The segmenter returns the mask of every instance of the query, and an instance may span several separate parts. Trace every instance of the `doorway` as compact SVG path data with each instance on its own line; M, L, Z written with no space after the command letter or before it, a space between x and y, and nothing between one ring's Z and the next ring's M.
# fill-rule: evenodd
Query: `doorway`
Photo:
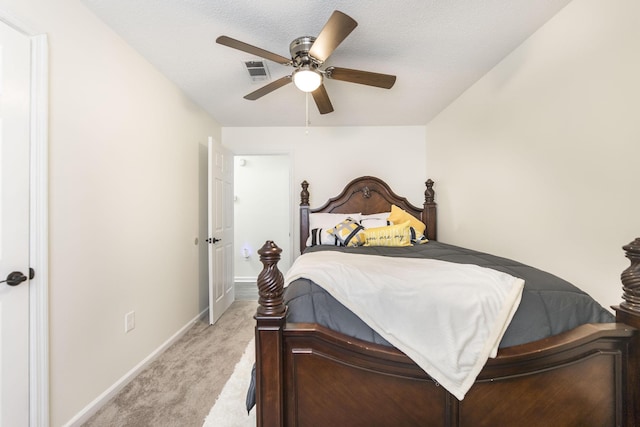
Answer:
M8 376L1 381L3 389L0 393L0 424L21 425L26 418L31 426L45 426L49 425L48 304L48 218L47 199L48 91L48 57L47 36L29 29L12 14L0 9L0 20L2 27L3 56L8 55L2 65L8 69L2 75L2 94L8 99L19 100L27 110L26 141L9 132L6 136L8 143L3 142L3 161L18 162L2 168L3 174L12 173L2 178L2 195L8 197L3 204L2 229L14 233L19 228L9 215L18 210L27 223L26 238L20 238L27 247L26 262L2 266L9 269L18 268L25 273L32 267L27 279L13 286L1 284L5 308L9 306L21 317L20 323L24 329L19 330L20 343L13 342L11 335L16 325L16 320L3 318L0 322L10 329L10 333L6 335L7 341L0 345L0 359ZM20 72L10 52L16 47L12 39L23 39L19 43L24 44L27 66ZM14 146L17 140L23 149L26 143L27 158L15 159L8 145ZM5 126L0 126L7 132L18 123L5 108L10 105L3 102L2 115L7 114ZM2 254L16 253L14 245L3 249ZM20 311L16 312L14 296L20 296ZM28 199L26 209L19 200L23 194ZM20 352L21 361L14 363L16 351ZM1 232L3 243L8 240L9 235ZM19 182L26 182L27 186L18 188ZM26 97L11 95L26 92ZM17 80L25 78L23 86ZM3 332L1 341L6 340ZM3 317L8 311L3 309ZM9 303L4 297L11 298Z
M256 280L263 267L257 252L267 240L272 240L283 250L278 267L283 274L288 270L291 262L292 247L291 218L291 169L289 154L275 154L271 155L235 155L234 160L234 221L235 225L234 240L235 299L245 299L254 300L258 298Z

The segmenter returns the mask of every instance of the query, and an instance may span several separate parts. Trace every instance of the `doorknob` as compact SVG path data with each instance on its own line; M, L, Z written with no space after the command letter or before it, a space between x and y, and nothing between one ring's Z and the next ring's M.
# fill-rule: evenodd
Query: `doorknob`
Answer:
M16 286L23 282L27 280L27 277L21 272L16 271L9 273L9 274L6 279L7 280L0 281L0 283L7 283L7 285L12 286Z
M209 238L205 240L209 243L213 243L214 244L222 240L223 239L218 239L214 237L215 238Z
M14 271L8 275L6 279L0 282L1 283L6 283L10 286L16 286L23 282L27 280L27 278L22 272ZM35 272L33 268L29 268L29 275L28 279L31 280L35 277Z

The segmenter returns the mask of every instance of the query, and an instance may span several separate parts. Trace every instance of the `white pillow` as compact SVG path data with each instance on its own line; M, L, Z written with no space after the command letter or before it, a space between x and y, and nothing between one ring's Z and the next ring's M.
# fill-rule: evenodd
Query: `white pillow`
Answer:
M311 213L309 216L309 235L306 242L306 246L309 247L316 245L331 245L340 246L340 241L334 236L328 233L327 230L332 230L335 226L348 218L351 218L359 222L361 217L361 213L346 214L324 213Z
M384 213L380 213L368 215L361 215L360 223L365 229L381 227L390 225L388 218L391 212L386 212Z

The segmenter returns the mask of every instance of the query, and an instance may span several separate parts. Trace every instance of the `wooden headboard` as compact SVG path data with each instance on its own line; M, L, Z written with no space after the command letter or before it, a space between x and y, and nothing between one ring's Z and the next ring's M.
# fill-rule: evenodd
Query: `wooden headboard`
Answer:
M385 182L378 178L370 176L364 176L355 179L348 183L341 193L337 196L328 200L323 206L315 209L309 209L309 185L306 180L301 183L300 224L300 249L302 253L306 247L306 241L309 234L309 214L321 212L330 213L361 213L366 215L391 211L391 205L395 205L408 212L423 222L426 226L425 236L430 240L436 240L437 234L437 221L435 195L433 188L434 182L430 179L425 182L426 188L424 193L425 201L422 208L414 206L406 198L396 195Z

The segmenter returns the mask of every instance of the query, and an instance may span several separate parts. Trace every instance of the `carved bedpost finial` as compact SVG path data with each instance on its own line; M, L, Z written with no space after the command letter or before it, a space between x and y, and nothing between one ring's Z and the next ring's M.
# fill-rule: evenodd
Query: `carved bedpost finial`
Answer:
M263 246L258 251L263 267L262 271L258 275L258 293L260 296L258 299L258 315L269 316L278 316L284 314L285 308L283 297L284 291L284 279L278 267L278 261L280 261L280 254L282 251L273 241L267 240Z
M621 280L623 284L623 298L624 300L620 305L625 308L636 312L640 312L640 238L636 238L634 241L623 247L626 253L626 257L631 261L631 265L621 274Z
M300 194L301 200L300 206L309 206L309 196L308 187L309 185L305 179L301 184L302 190Z
M424 195L425 193L425 204L430 204L434 202L435 193L433 189L434 181L430 179L429 179L425 182L426 188Z

